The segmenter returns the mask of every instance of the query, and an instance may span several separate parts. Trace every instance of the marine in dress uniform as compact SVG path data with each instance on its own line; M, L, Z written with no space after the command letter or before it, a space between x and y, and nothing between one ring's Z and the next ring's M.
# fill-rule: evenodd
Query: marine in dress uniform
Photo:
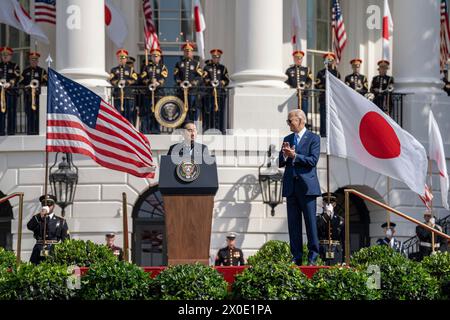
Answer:
M308 96L304 89L310 89L312 85L312 75L309 67L302 66L302 61L304 56L304 52L300 50L296 50L292 54L295 63L287 69L285 73L287 77L286 83L292 88L297 89L301 87L305 88L300 90L302 90L301 103L301 107L307 117L309 107Z
M219 250L215 259L215 266L241 266L245 264L244 257L243 253L241 249L235 247L235 243L236 233L229 233L227 236L227 247L222 248Z
M442 80L444 84L443 88L442 89L446 92L449 97L450 95L450 82L448 80L448 70L444 70L444 75L442 79Z
M389 68L389 61L385 60L380 60L378 63L379 69L378 67L379 75L373 77L372 82L370 88L370 92L374 94L374 98L373 102L382 110L386 112L390 111L387 109L392 109L392 96L389 91L389 90L393 91L394 79L392 76L387 76L387 71Z
M425 257L431 255L433 251L433 247L432 232L426 229L419 225L416 228L416 234L419 240L419 259L421 260ZM427 210L424 214L424 223L437 230L442 232L442 227L435 223L435 218L433 217L431 212ZM434 251L443 251L446 240L439 236L435 235L434 238Z
M345 83L353 89L362 95L366 95L367 94L369 89L368 86L368 81L366 76L361 74L360 71L360 67L362 63L362 59L358 58L357 58L350 60L350 63L352 67L353 72L345 77Z
M315 88L325 90L326 88L326 68L335 76L340 80L341 76L336 67L336 58L335 53L329 52L323 55L323 57L325 62L328 62L328 65L323 69L318 72L316 77L315 84ZM321 92L319 96L320 125L320 134L323 138L326 136L326 109L325 92Z
M132 87L138 79L138 76L133 67L130 67L127 63L128 51L124 49L119 49L116 53L119 63L119 65L111 69L110 76L110 83L114 88L113 90L114 106L130 123L135 124L135 98ZM123 89L119 88L123 84ZM123 97L123 101L121 100L121 96Z
M8 135L15 135L16 130L17 108L17 98L18 94L17 89L17 85L20 79L20 70L18 65L11 61L13 49L8 47L1 47L0 50L1 59L0 66L0 81L2 82L0 102L0 136L4 136L6 133L6 129Z
M198 87L201 83L202 77L202 70L200 66L200 62L193 58L193 54L194 46L188 42L182 46L184 53L184 57L180 61L176 63L174 70L174 79L176 83L180 88L179 93L180 98L184 101L184 91L181 87L186 80L191 86L188 91L188 96L187 100L188 106L188 112L187 119L194 121L198 121L200 114L200 99L197 98L198 93Z
M399 240L395 238L395 230L396 224L392 222L389 223L389 229L388 227L388 223L386 222L380 226L384 229L386 236L387 237L381 238L376 241L377 245L385 245L390 247L399 253L406 256L406 253L404 249L403 243Z
M118 259L120 261L124 260L123 259L123 252L122 248L117 246L114 244L115 238L115 233L111 232L105 235L106 242L106 246L109 248Z
M220 64L220 59L223 51L219 49L212 49L210 52L212 58L208 61L203 70L203 80L208 89L208 93L205 99L206 99L203 110L203 130L205 131L209 129L218 129L223 134L225 134L226 126L226 117L227 113L226 106L226 96L225 87L227 87L230 81L227 68L222 64ZM213 85L216 85L215 94ZM217 100L217 110L216 112L216 102Z
M323 212L317 216L317 223L319 243L319 255L326 265L333 265L343 263L344 224L344 219L340 216L334 213L334 209L336 205L336 196L332 193L328 201L328 193L322 194L323 202Z
M53 245L59 242L70 238L68 226L66 220L63 218L55 215L54 211L56 199L53 195L47 195L47 200L43 194L39 199L42 205L42 209L41 212L33 216L27 224L28 229L33 232L33 235L36 240L30 259L31 263L38 264L44 260L49 254L53 248Z
M162 87L168 75L168 68L161 62L162 51L159 49L154 49L150 52L151 56L151 60L148 65L144 66L140 77L142 84L146 86L142 108L140 108L141 125L140 132L147 134L160 134L160 127L155 117L154 108L159 99L162 97L163 93ZM152 99L152 93L149 88L150 86L155 89L153 90L154 99Z
M25 111L27 118L27 135L35 135L39 134L39 98L42 86L46 86L48 79L46 70L38 66L40 54L37 52L30 52L29 54L30 66L23 70L22 74L22 78L19 84L25 87L24 94ZM34 84L37 80L37 86L34 90L34 97L33 94L33 90L30 85Z

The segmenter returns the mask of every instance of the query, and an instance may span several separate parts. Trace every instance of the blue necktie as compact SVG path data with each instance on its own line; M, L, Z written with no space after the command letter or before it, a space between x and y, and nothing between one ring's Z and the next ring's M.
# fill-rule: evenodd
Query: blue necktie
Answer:
M298 135L296 132L294 135L294 150L296 150L298 142ZM295 169L295 165L293 168L293 177L297 177L296 171Z

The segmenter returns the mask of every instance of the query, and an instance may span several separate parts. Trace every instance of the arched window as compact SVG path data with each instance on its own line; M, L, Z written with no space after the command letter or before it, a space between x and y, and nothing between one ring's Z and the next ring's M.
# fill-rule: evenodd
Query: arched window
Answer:
M140 196L135 205L133 211L133 244L132 249L133 261L140 266L161 266L167 264L167 256L165 222L165 216L162 196L157 185L150 188Z

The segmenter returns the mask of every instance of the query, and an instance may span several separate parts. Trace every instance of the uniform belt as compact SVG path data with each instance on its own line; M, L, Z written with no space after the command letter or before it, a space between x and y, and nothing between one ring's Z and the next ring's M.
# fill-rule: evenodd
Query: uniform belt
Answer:
M334 240L320 240L319 243L321 244L325 244L330 245L328 244L335 245L339 245L341 244L340 241Z
M45 244L56 244L60 242L61 241L55 240L47 240L46 239ZM40 244L44 244L44 241L42 240L37 240L37 242L35 243Z
M419 244L420 246L432 248L432 243L426 242L420 242ZM434 247L437 248L441 247L440 246L440 243L435 243Z

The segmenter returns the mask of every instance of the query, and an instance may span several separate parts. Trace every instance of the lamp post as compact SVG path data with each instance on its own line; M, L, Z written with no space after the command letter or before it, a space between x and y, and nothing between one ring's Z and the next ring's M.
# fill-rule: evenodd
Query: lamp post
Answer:
M282 197L282 182L283 176L281 172L278 168L275 150L275 145L270 145L269 149L267 153L267 160L259 168L259 180L263 201L263 203L269 205L271 208L271 215L274 216L275 212L275 207L283 202Z
M73 164L72 159L72 154L68 153L64 153L62 157L62 161L58 165L58 169L55 168L58 158L59 153L56 153L55 160L54 164L50 168L49 180L51 185L53 195L56 197L56 204L61 207L62 211L61 213L64 218L65 212L65 208L69 205L73 203L76 188L78 180L78 168Z

